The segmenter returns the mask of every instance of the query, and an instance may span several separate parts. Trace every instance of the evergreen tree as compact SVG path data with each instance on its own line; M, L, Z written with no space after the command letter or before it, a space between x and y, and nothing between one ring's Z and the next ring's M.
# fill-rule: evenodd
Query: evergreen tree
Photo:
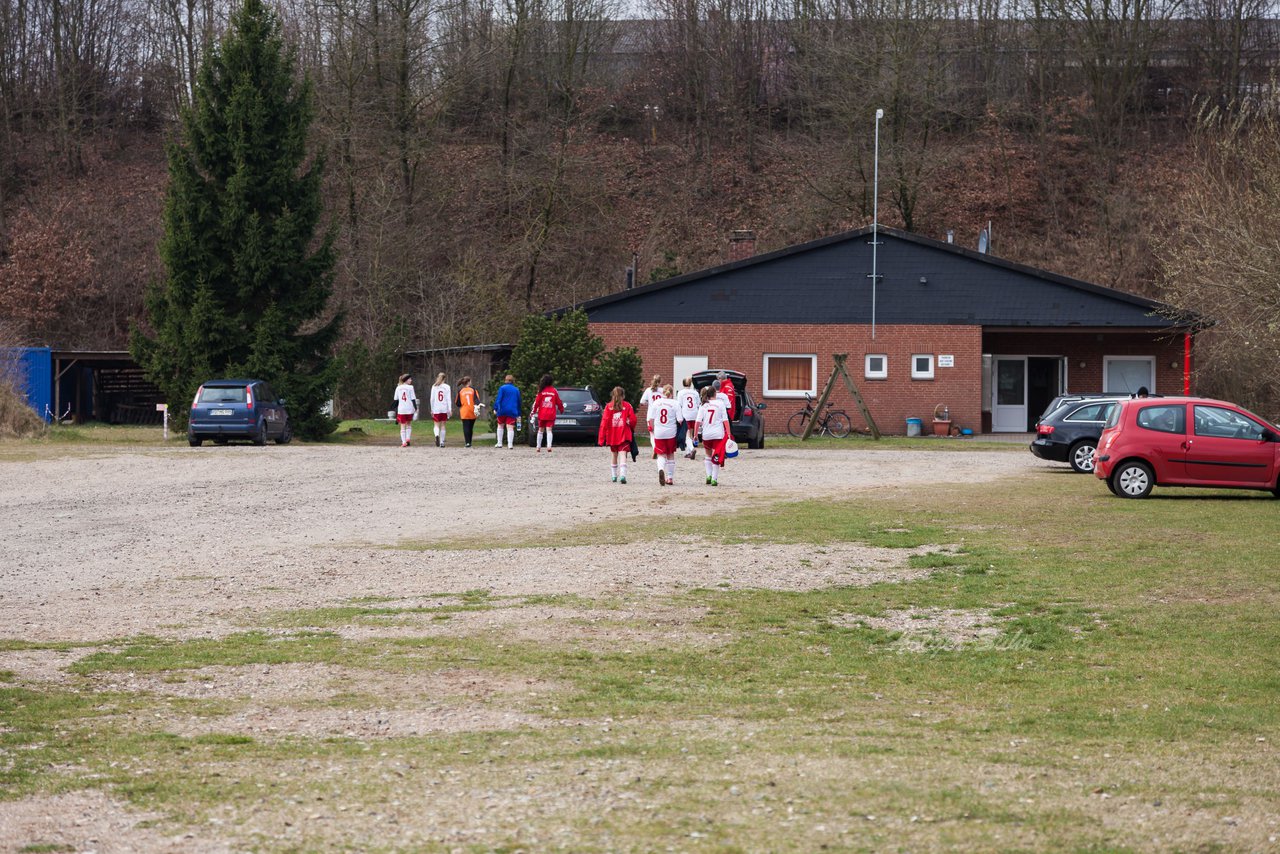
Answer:
M285 48L276 16L258 0L242 0L221 43L211 50L199 72L192 105L182 115L182 138L168 147L170 181L164 210L165 232L160 248L167 275L147 291L146 308L152 335L136 329L130 342L135 357L162 391L180 420L184 420L199 382L217 376L249 376L265 379L285 398L295 433L314 439L331 431L335 423L320 411L333 389L338 366L330 355L340 319L324 317L331 290L334 259L331 234L316 235L322 213L320 157L308 160L306 138L312 115L310 84L295 77L293 53Z

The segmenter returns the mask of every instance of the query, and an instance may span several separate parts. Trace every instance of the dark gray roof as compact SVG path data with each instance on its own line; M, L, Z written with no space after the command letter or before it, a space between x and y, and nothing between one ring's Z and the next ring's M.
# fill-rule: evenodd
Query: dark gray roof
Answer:
M1159 303L1131 294L1025 266L899 230L879 228L876 324L977 325L988 327L1129 327L1166 328L1174 325ZM593 322L669 322L870 324L871 320L872 229L867 227L588 301L580 306Z

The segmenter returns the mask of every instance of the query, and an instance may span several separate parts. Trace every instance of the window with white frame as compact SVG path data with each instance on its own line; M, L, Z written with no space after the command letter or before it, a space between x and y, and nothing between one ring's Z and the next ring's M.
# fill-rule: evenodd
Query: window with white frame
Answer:
M888 375L887 359L887 355L883 354L867 354L865 358L864 377L867 379L887 379Z
M817 356L812 354L765 354L763 368L763 395L770 397L787 397L800 398L807 394L816 394L817 372Z
M934 379L934 358L933 354L913 354L911 358L911 375L912 379Z

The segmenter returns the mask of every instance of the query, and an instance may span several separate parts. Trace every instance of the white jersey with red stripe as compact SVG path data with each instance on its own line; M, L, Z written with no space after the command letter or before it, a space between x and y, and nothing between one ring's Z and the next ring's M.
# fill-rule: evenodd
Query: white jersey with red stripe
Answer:
M675 438L677 431L678 409L674 400L657 396L650 403L646 420L652 425L651 436L655 439L662 439Z
M726 437L727 410L725 404L716 398L711 398L698 409L697 420L699 426L699 434L702 438L714 440Z

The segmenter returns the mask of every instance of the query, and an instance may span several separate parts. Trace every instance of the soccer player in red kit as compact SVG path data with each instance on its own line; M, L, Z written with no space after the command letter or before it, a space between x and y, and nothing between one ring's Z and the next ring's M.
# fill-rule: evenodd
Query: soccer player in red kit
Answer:
M533 409L536 413L538 426L536 443L537 453L541 451L543 435L545 430L547 448L548 452L552 452L553 428L557 413L564 413L565 407L557 391L552 384L552 375L544 374L539 383L539 391L536 396Z
M624 389L620 386L613 389L610 402L603 410L598 437L598 444L608 447L612 453L611 473L613 482L626 483L627 464L626 459L629 451L636 419L634 411L630 404L626 402ZM621 464L618 458L621 452Z
M647 414L647 425L653 444L653 453L658 465L658 478L660 485L673 485L674 479L677 425L679 414L678 406L673 398L673 386L667 385L651 399Z

